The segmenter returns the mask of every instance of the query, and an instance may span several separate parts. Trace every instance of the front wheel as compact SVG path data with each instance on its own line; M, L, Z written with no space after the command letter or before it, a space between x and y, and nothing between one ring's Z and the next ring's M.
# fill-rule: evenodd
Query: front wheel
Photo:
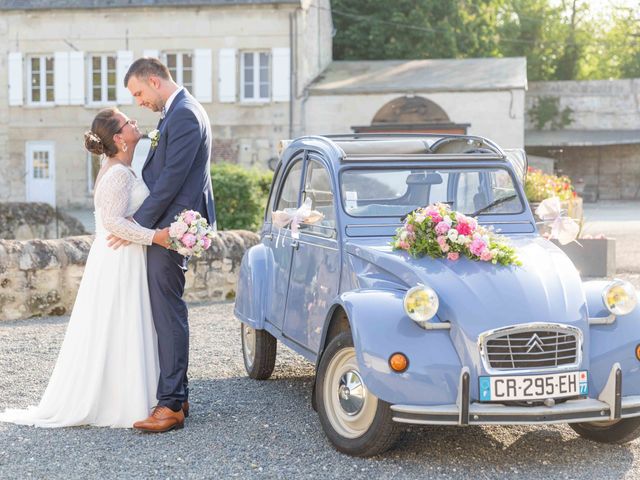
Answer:
M269 378L273 372L275 365L277 345L277 339L265 330L257 330L245 324L241 324L241 334L242 350L245 368L250 378L260 380L264 380Z
M389 404L379 399L368 390L362 381L350 332L343 332L336 336L329 344L321 359L318 369L315 392L320 420L325 433L337 450L350 455L365 457L379 454L392 447L399 435L399 428L393 421Z
M571 428L582 437L601 443L618 444L624 444L634 440L640 436L640 417L636 417L611 421L570 424Z

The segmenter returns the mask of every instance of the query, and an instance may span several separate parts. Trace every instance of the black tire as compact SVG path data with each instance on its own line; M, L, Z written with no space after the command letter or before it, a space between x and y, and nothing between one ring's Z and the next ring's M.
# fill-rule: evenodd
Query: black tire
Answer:
M244 365L249 377L258 380L264 380L269 378L273 372L275 365L277 349L277 339L265 330L257 330L245 324L241 324L240 332ZM252 352L245 343L249 340L249 334L253 334L255 338L255 345Z
M614 423L606 422L595 422L570 424L571 428L582 437L594 441L601 443L616 444L624 444L632 441L640 437L640 417L635 417L620 420Z
M353 343L350 332L342 332L332 339L323 354L318 367L315 390L316 402L321 424L326 435L335 448L339 451L353 456L368 457L382 453L391 448L397 440L400 433L400 427L392 419L390 404L381 400L376 397L364 387L364 404L353 418L366 414L366 418L374 418L370 424L365 420L363 433L356 437L346 437L335 428L330 417L336 422L340 423L339 416L334 414L335 405L326 405L325 397L332 395L333 388L329 387L325 392L325 382L332 380L326 377L341 371L334 366L340 362L340 357L355 361L353 353ZM367 405L368 400L376 402L376 408L371 403ZM336 390L335 394L338 399L338 391ZM340 404L343 400L337 399Z

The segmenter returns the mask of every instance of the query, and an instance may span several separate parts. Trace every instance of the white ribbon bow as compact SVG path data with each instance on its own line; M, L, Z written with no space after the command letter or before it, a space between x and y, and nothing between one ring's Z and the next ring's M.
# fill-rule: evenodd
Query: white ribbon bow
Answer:
M558 240L560 244L565 245L576 240L580 227L572 218L566 216L562 216L562 209L559 197L551 197L542 201L535 211L536 215L544 221L542 222L551 224L551 238Z
M297 239L299 238L299 227L300 223L313 224L323 219L324 215L320 212L316 210L312 210L312 201L310 197L306 198L301 207L297 209L293 208L286 208L283 210L277 210L272 212L272 221L273 225L280 229L285 227L291 224L291 234L292 238ZM280 235L279 231L275 246L277 247Z

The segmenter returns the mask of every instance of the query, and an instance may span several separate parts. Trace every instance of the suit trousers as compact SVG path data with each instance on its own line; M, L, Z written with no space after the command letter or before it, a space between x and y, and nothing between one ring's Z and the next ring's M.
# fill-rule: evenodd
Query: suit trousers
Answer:
M182 402L188 399L188 381L187 377L189 344L188 310L186 304L182 298L185 284L185 273L187 269L187 259L175 251L169 250L154 244L147 248L147 269L150 299L153 318L158 338L158 348L160 367L160 375L157 391L158 405L165 406L175 411L181 410Z

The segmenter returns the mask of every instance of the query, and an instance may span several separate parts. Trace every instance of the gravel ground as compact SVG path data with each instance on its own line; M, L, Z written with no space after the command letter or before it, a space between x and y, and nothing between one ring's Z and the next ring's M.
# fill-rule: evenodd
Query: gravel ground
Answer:
M27 478L287 478L450 478L463 479L506 478L601 479L640 478L640 440L625 446L600 445L580 439L568 426L518 427L410 427L396 449L374 459L356 459L337 453L326 441L310 401L313 366L286 348L280 348L275 373L271 380L262 382L249 380L245 375L239 348L239 330L230 302L191 306L191 389L192 413L184 430L160 435L145 435L133 431L85 427L49 430L0 423L0 479ZM62 340L68 317L25 320L0 324L0 409L9 406L26 406L37 402L46 385ZM630 279L640 287L638 275Z

